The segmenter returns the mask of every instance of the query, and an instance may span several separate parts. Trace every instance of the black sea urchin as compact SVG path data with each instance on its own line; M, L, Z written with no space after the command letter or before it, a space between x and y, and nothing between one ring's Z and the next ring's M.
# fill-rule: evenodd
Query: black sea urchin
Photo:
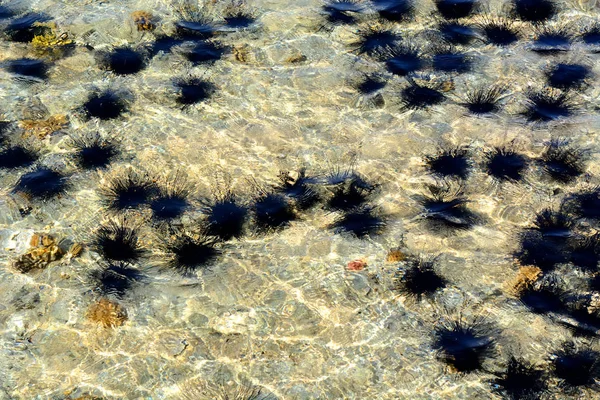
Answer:
M473 12L477 2L476 0L434 0L436 6L439 13L446 19L455 19L464 18L468 16Z
M365 75L359 80L354 84L355 89L357 90L359 94L367 96L374 95L386 86L389 80L379 75L373 74L371 75Z
M570 256L570 261L576 266L584 270L595 272L598 270L598 264L600 261L600 234L594 234L594 235L583 237L572 237L567 244L567 251Z
M403 294L415 298L419 300L423 297L427 297L431 296L437 291L447 286L447 280L436 271L436 259L428 260L418 257L411 257L404 261L404 266L397 271L394 289Z
M103 203L109 210L116 211L123 211L129 209L133 209L145 204L149 203L150 199L157 191L157 185L145 174L136 172L132 168L125 171L121 171L110 178L105 185L101 186L100 192L103 197Z
M514 149L497 147L486 154L485 166L489 174L496 179L500 181L519 181L523 179L523 174L528 166L529 160L525 155L517 153Z
M462 320L441 321L436 327L434 331L434 338L433 347L438 353L439 359L449 365L458 372L466 373L476 371L482 369L484 361L496 354L496 338L497 330L489 323L479 318L470 323Z
M596 53L600 52L600 22L596 22L588 27L584 29L582 33L579 36L585 45L591 48L592 52Z
M233 7L226 10L225 14L223 18L225 21L227 28L232 29L239 30L246 29L250 27L256 22L257 18L255 14L248 10Z
M212 82L198 78L190 77L192 78L176 79L173 83L178 94L177 98L177 102L184 105L189 105L199 103L210 99L216 91L216 87Z
M209 269L220 253L220 252L215 246L216 242L214 238L202 234L198 237L190 236L186 234L182 234L178 236L174 242L167 245L167 251L172 255L167 264L167 266L171 269L183 275L190 275L197 271L204 269Z
M561 210L557 211L547 208L537 214L533 223L533 229L539 232L545 237L564 238L571 237L573 233L572 232L575 222L572 217Z
M414 0L370 0L379 15L382 19L396 22L409 20L413 18L415 10Z
M342 182L336 185L331 189L332 195L327 202L326 207L332 210L343 211L347 211L366 204L372 197L377 186L369 183L358 175L352 175Z
M536 23L543 22L554 17L558 10L557 6L553 0L513 0L513 11L514 15L523 21L533 22Z
M315 189L315 185L318 181L316 177L307 176L306 169L302 168L296 172L282 171L279 176L281 183L275 189L289 198L293 201L298 209L305 210L315 205L320 199L320 193Z
M440 104L446 100L446 96L440 91L436 89L412 83L410 86L403 89L400 94L403 108L409 110L417 110L426 109L432 106Z
M226 47L218 43L211 41L200 41L194 42L194 46L184 51L184 57L195 65L212 63L222 58L227 51Z
M553 140L548 144L540 157L539 161L546 174L554 181L565 184L573 181L585 172L585 165L584 152L576 147L569 146L567 142L559 140Z
M546 73L547 83L552 87L564 90L573 89L580 89L585 86L586 82L592 75L590 67L586 65L573 63L557 63L550 68Z
M360 239L369 235L373 235L380 234L386 226L386 221L377 208L369 205L366 205L348 210L342 213L331 226L336 233L349 233L354 235Z
M360 0L328 0L322 7L323 12L328 23L334 25L347 25L357 23L357 14L361 13L365 8L365 3Z
M549 88L539 91L529 91L527 94L527 104L525 109L522 113L529 122L538 123L545 123L556 120L563 119L572 115L576 111L571 98L567 93L554 89Z
M199 16L193 20L190 19L177 21L175 24L177 38L185 40L205 40L214 36L218 29L209 19L201 16Z
M191 186L185 180L185 178L177 172L171 181L167 181L163 186L159 187L155 197L151 199L150 204L154 219L160 221L168 221L180 217L190 206L189 198L191 191Z
M528 308L531 312L539 314L559 314L564 313L565 309L563 302L564 292L554 278L542 278L542 280L538 281L533 284L523 288L518 294L518 297L521 303Z
M101 256L107 260L125 262L129 263L138 261L143 256L144 252L139 243L138 236L139 238L138 228L132 226L124 219L119 220L112 220L100 226L97 231L92 242L92 246Z
M8 7L4 6L0 6L0 20L11 18L16 15L16 11Z
M119 47L110 52L101 55L99 62L101 68L112 72L118 75L130 75L138 72L145 68L146 64L145 59L143 54L129 47Z
M515 255L520 264L524 266L534 266L539 268L543 271L549 271L553 269L559 264L568 262L569 256L566 250L566 245L565 238L548 236L545 236L539 232L531 230L523 233L520 238L521 244L519 249Z
M75 151L74 156L75 161L79 167L88 170L93 169L106 168L119 152L115 144L110 140L102 137L98 134L94 134L74 138L73 143Z
M546 378L544 370L530 363L512 356L511 356L506 365L506 369L500 373L496 373L496 378L491 381L493 392L509 400L533 400L538 399L547 392Z
M68 178L59 172L46 167L38 167L34 170L22 175L14 187L13 192L17 193L21 193L31 198L46 200L64 192L68 185Z
M92 271L91 276L94 286L94 290L104 296L112 295L121 298L138 283L144 280L144 275L136 268L126 263L118 262L114 263L103 264L99 269Z
M434 50L432 60L433 69L437 71L446 72L465 73L471 71L473 63L472 57L452 47L439 47Z
M565 26L544 26L538 30L535 40L532 45L531 50L542 54L546 54L550 55L555 54L569 50L574 38L574 36L570 30Z
M39 157L37 153L30 148L19 145L3 148L0 151L0 169L13 169L25 167L30 165L34 163Z
M425 67L425 62L418 48L412 45L399 45L389 48L379 54L379 58L383 60L389 72L401 76L405 76L412 72L420 70Z
M489 44L502 47L511 45L515 43L519 40L521 33L512 20L498 17L484 17L479 26L485 37L486 44Z
M369 26L358 30L358 40L355 46L355 51L359 54L375 55L382 52L385 48L394 46L401 38L398 33L379 27Z
M565 343L562 348L553 355L552 360L552 370L555 376L561 380L561 386L572 389L573 388L587 387L591 388L598 389L598 385L597 380L600 379L600 354L596 351L589 349L576 350L574 344L570 343Z
M253 205L254 221L259 231L267 231L282 228L286 226L292 221L296 219L297 215L294 207L291 201L284 195L277 193L264 193L259 196Z
M462 192L451 193L445 188L441 188L430 186L431 197L427 196L422 196L418 198L423 208L423 212L422 216L429 226L431 230L437 233L442 233L448 230L464 230L469 229L479 223L480 218L467 207L468 200L462 196Z
M571 214L572 214L579 218L584 218L594 220L600 220L600 187L596 187L588 190L577 193L568 197L564 203L564 209Z
M438 29L442 39L447 42L453 44L468 45L477 35L475 29L471 25L459 22L453 21L445 21L438 24Z
M209 204L205 207L204 211L207 216L207 234L218 238L225 241L241 237L243 233L244 226L248 217L249 211L231 192L227 191L216 199L213 203Z
M101 120L108 120L117 118L128 109L127 101L123 97L110 90L106 90L101 92L92 93L82 107L83 112L87 118L97 118Z
M18 18L11 20L4 30L6 37L11 41L24 43L31 42L36 35L43 35L51 31L51 28L42 24L51 18L43 14L29 13Z
M461 105L465 107L472 114L478 116L493 114L499 112L502 105L501 102L502 97L506 94L507 91L505 87L500 85L489 85L487 86L483 86L467 92L465 101Z
M469 152L467 148L453 148L440 151L439 153L434 156L426 157L425 161L427 166L431 172L441 177L454 177L462 179L466 179L470 171L471 166L471 162L469 158Z
M520 264L525 266L529 265L538 267L543 271L550 271L558 265L569 261L570 257L567 247L568 241L575 236L573 230L575 223L572 217L562 211L556 211L549 209L545 209L536 215L532 228L527 230L520 235L521 248L515 254Z
M42 60L35 59L29 58L21 58L7 61L5 68L13 74L21 77L38 79L43 80L47 78L48 71L49 67L47 63Z

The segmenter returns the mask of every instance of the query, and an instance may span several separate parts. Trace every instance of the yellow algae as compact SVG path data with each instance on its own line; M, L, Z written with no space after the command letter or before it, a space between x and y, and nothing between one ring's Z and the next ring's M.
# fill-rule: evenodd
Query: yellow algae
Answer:
M64 128L68 125L68 118L64 115L55 115L43 120L22 120L18 123L24 130L23 137L29 137L34 136L40 139L43 139L55 132L56 132Z

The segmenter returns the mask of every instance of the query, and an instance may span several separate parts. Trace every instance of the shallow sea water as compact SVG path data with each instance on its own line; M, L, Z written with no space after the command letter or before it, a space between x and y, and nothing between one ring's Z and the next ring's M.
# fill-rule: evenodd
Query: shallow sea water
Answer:
M402 111L398 95L407 80L394 76L382 93L385 104L379 107L359 96L350 83L366 72L384 72L384 65L351 52L356 27L324 27L320 0L247 2L259 16L254 28L219 36L220 42L245 50L244 62L230 54L210 66L193 66L175 51L152 58L142 72L122 78L97 68L94 52L125 44L144 46L155 40L151 32L138 32L129 17L134 10L147 10L161 18L155 33L172 28L175 5L164 1L44 1L8 3L51 15L60 32L68 32L77 45L71 56L56 60L45 83L25 83L0 70L0 109L3 120L16 121L66 113L70 126L40 141L43 163L71 174L69 191L54 200L34 204L29 216L18 213L24 201L10 192L23 170L1 172L0 221L0 399L217 399L210 389L222 383L230 393L243 383L257 385L278 399L494 399L486 374L454 374L439 361L431 347L431 332L449 303L466 315L483 313L502 329L497 363L514 348L531 361L540 362L571 335L568 330L530 312L505 293L504 286L518 271L511 256L518 244L516 238L541 208L559 205L564 195L587 183L598 184L599 119L597 115L599 90L596 84L576 96L580 112L567 120L539 127L527 126L519 115L527 86L543 86L542 70L553 60L586 58L592 61L594 75L600 76L597 55L588 55L576 45L566 56L543 57L527 50L533 33L505 50L475 42L468 51L476 60L475 72L452 76L455 86L447 101L428 110ZM222 245L223 254L211 269L186 278L157 268L155 260L161 260L160 231L145 223L139 235L153 255L139 265L148 277L119 302L128 311L125 325L108 330L88 320L85 312L97 298L88 277L101 257L87 248L79 258L54 263L36 273L22 274L9 268L13 260L27 250L33 233L43 232L86 244L92 239L94 229L107 218L96 189L114 169L131 165L159 176L182 170L195 185L193 197L196 207L228 178L235 193L248 200L256 193L255 185L265 188L278 183L278 172L306 167L309 175L354 167L360 174L382 185L375 202L389 218L383 234L361 239L329 230L333 215L317 207L301 214L302 218L279 232L247 235ZM415 198L432 179L422 160L442 147L464 145L473 148L475 168L464 184L471 208L485 217L485 224L450 236L431 233L418 217L422 210ZM535 158L556 135L590 151L585 176L569 187L548 182L535 164L527 171L527 182L497 184L479 168L484 150L514 141L519 150ZM397 246L410 253L439 256L440 273L452 283L433 299L415 302L392 290L397 264L385 261L389 251ZM69 158L69 134L99 131L117 138L123 153L106 172L81 172ZM133 99L129 113L113 121L86 121L75 113L93 88L127 90ZM501 81L511 88L506 107L499 115L482 119L466 115L459 102L467 87ZM183 109L175 104L171 79L189 74L210 78L218 88L216 99ZM419 42L435 22L433 2L422 0L415 23L401 24L398 32ZM595 2L569 1L564 16L576 22L599 17ZM0 61L31 54L28 45L0 41ZM363 258L369 265L362 271L347 271L347 262ZM192 226L201 213L192 209L181 218L183 226ZM503 3L492 0L490 8L500 10Z

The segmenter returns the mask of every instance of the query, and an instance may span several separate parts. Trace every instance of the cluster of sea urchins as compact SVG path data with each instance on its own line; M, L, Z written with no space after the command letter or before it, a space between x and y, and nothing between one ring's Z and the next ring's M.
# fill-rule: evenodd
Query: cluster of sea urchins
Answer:
M124 297L131 288L148 280L142 266L157 257L148 245L159 231L163 240L158 248L164 267L186 276L210 269L231 240L241 239L247 233L263 234L280 231L302 217L303 212L318 207L334 216L330 230L364 239L383 232L388 218L377 203L381 187L352 169L311 176L302 169L294 173L283 172L277 185L256 188L255 195L248 200L226 188L210 199L196 199L194 185L180 175L160 180L132 167L107 177L99 190L107 217L94 231L88 245L99 256L99 266L90 275L101 296ZM526 48L543 58L568 53L576 41L592 54L600 51L600 22L586 26L579 32L558 21L562 6L553 0L511 0L506 14L490 14L475 0L434 0L435 23L420 43L398 27L417 18L418 0L328 0L320 8L327 28L357 25L353 54L373 61L381 70L363 75L355 87L362 96L379 95L392 79L404 84L397 94L401 111L420 111L448 102L455 76L472 73L481 66L475 46L511 47L524 40L527 27L534 33ZM575 336L596 337L600 332L600 312L596 302L600 291L600 234L596 233L600 219L600 188L590 187L567 194L558 208L541 209L518 237L519 246L513 257L526 271L513 292L524 307L570 329ZM501 331L486 318L442 318L432 332L432 346L439 360L457 373L492 372L492 391L509 399L538 398L549 392L548 379L553 379L568 391L598 388L600 355L593 345L569 341L547 358L546 368L512 355L495 372L485 365L500 352ZM230 51L219 37L254 27L257 17L251 12L232 8L217 22L196 9L182 9L170 30L161 30L149 46L121 45L95 53L99 70L106 76L124 78L141 74L152 67L152 59L178 50L189 66L211 66ZM471 208L463 185L475 168L471 148L456 146L425 157L425 165L437 181L416 199L421 208L420 218L431 232L451 235L486 222ZM554 58L541 73L546 86L524 90L521 110L513 116L536 127L570 118L580 112L577 93L589 89L593 66L585 60ZM523 182L530 167L536 165L546 180L563 188L576 182L586 171L586 153L562 140L552 139L537 158L531 158L511 145L489 148L480 167L497 182ZM31 201L49 201L64 194L71 187L70 174L44 164L45 151L26 141L15 140L6 122L0 122L0 169L21 171L11 191ZM407 257L397 272L394 290L417 301L434 298L451 284L440 271L438 258ZM107 170L121 154L121 145L113 136L97 133L72 137L68 160L81 171ZM122 119L131 111L133 98L128 90L94 89L76 111L82 120L101 124ZM4 39L22 44L52 34L51 18L44 14L15 12L1 7ZM493 116L504 111L511 87L494 83L470 88L457 103L472 117ZM219 89L213 81L191 75L171 79L176 104L186 108L212 99ZM34 84L51 80L55 59L22 57L4 60L0 66L17 80ZM577 287L563 275L575 272L586 283ZM191 227L183 225L183 216L201 214ZM142 29L151 30L155 25L147 21ZM429 79L428 71L443 77ZM385 102L378 100L372 103L381 107Z

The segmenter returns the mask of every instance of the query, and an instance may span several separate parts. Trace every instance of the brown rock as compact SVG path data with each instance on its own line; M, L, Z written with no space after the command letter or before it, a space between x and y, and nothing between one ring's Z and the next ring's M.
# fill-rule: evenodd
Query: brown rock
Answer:
M20 272L27 273L36 269L45 269L49 264L62 258L65 253L59 246L59 242L53 237L49 235L39 234L34 234L30 242L31 248L25 253L18 257L19 258L13 262L13 267Z

